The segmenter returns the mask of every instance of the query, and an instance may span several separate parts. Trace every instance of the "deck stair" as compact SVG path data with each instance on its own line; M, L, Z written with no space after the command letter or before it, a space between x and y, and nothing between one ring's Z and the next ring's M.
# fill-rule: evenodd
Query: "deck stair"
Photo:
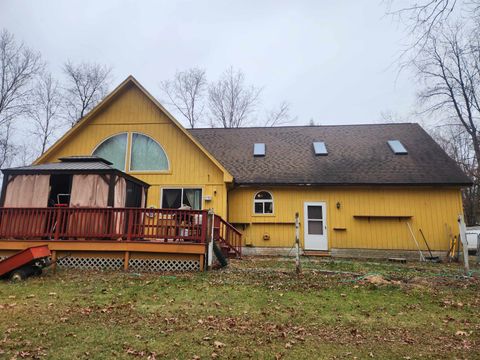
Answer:
M317 250L304 250L303 255L307 256L318 257L331 257L331 253L329 251Z
M230 258L241 258L242 243L241 234L235 227L220 217L215 214L214 227L214 238L218 243L225 257Z

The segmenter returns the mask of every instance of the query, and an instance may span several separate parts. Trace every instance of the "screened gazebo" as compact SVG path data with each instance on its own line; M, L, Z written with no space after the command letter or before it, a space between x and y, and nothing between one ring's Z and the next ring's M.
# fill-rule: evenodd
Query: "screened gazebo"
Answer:
M0 200L0 207L54 207L58 206L79 207L145 207L148 184L115 168L112 163L100 157L94 156L72 156L72 157L59 158L60 162L12 168L2 170L4 177Z

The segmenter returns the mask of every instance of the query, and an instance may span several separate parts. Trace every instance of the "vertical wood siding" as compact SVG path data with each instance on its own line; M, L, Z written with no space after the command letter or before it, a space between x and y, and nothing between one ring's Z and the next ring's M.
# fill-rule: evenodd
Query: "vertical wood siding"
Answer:
M152 137L162 145L169 159L170 167L168 172L135 172L125 171L128 173L150 184L147 202L148 206L161 207L160 201L161 187L198 187L203 189L203 196L212 195L212 201L203 202L203 208L212 208L221 216L226 216L226 188L223 178L223 172L184 134L171 122L165 114L136 87L129 86L119 94L109 105L47 157L42 162L53 162L64 156L81 155L91 155L96 146L109 136L124 132L139 132ZM127 169L129 165L129 159L127 159Z
M382 187L351 188L341 187L316 188L284 187L263 189L272 192L274 200L274 215L258 216L253 213L253 196L260 188L238 188L229 192L228 206L229 210L229 222L239 225L243 232L244 242L255 246L292 247L294 240L294 226L295 212L299 212L301 225L301 240L303 245L304 202L326 201L327 209L327 232L329 248L401 249L410 250L416 249L415 244L408 230L405 219L366 218L362 219L353 217L357 215L388 216L410 216L415 235L424 250L425 246L418 229L423 231L431 248L435 250L447 250L449 246L448 235L451 229L453 234L458 233L457 216L462 213L462 202L459 188L434 187ZM263 240L264 234L270 234L270 240ZM340 202L340 210L335 206Z

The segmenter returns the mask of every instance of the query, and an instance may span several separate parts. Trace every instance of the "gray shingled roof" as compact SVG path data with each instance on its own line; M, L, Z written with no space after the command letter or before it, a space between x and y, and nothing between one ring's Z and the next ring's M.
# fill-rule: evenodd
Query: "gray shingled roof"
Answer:
M30 172L43 171L103 171L117 171L114 167L110 166L103 158L93 159L93 157L89 157L89 160L84 160L88 157L69 157L67 158L61 158L59 162L49 163L34 165L11 168L4 170L11 171L26 171Z
M398 185L402 184L435 185L470 185L470 180L455 163L418 124L398 124L346 125L330 126L302 126L262 128L216 129L193 129L188 131L233 175L236 184L321 184L330 185L343 184L379 184ZM408 155L394 155L387 144L387 140L400 140L408 151ZM315 156L312 145L313 141L324 141L328 151L328 156ZM265 157L253 157L253 143L266 143L266 153Z
M5 175L10 174L14 175L23 174L62 174L66 173L73 174L86 174L90 173L95 174L116 174L143 186L148 188L149 184L135 177L125 173L113 167L112 163L100 157L94 156L72 156L60 158L60 162L57 162L10 168L1 170Z

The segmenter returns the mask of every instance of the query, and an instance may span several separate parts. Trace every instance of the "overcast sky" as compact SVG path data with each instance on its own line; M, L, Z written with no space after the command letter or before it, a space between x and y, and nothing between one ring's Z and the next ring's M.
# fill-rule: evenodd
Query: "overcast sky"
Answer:
M232 66L245 72L248 83L264 88L262 108L270 108L284 100L289 102L298 124L307 124L312 117L318 124L339 124L379 122L381 112L389 111L404 118L414 106L415 86L406 72L397 78L397 67L393 65L405 39L401 28L390 18L385 16L385 3L381 0L355 1L293 1L199 1L36 1L0 0L0 28L4 27L31 47L41 52L53 73L60 76L62 63L67 59L98 62L113 65L115 86L132 73L152 94L161 99L158 83L162 80L171 78L176 71L196 66L205 68L209 79L214 81L225 68ZM264 112L260 111L257 117L262 118Z

